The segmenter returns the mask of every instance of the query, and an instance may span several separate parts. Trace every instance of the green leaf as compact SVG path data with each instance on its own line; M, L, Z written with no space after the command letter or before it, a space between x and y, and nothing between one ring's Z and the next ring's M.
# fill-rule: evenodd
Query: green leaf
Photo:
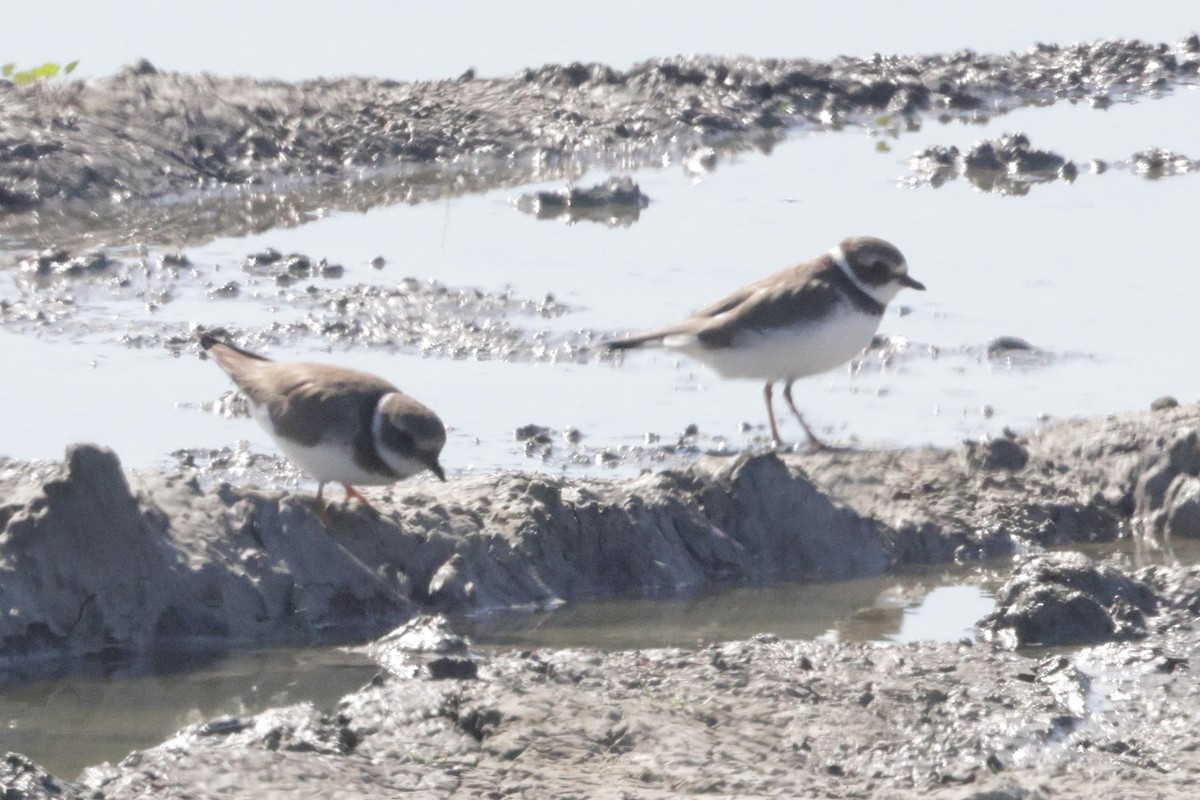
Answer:
M61 69L59 64L49 62L29 71L34 79L42 78L47 79L55 77Z
M886 141L881 140L876 143L875 148L877 152L890 152L891 148Z
M36 67L18 71L15 64L11 63L0 66L0 75L9 79L16 84L26 84L41 80L50 80L62 74L68 74L74 71L80 61L76 60L71 62L64 67L55 62L48 62Z

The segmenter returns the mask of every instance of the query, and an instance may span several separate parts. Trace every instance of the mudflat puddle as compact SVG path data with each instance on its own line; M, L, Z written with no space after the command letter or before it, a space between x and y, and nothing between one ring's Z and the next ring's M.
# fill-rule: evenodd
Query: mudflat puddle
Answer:
M500 611L463 621L466 633L482 648L579 647L620 650L657 647L696 647L768 633L784 639L811 639L835 641L954 641L975 636L974 623L992 610L995 581L981 578L978 583L964 583L961 568L839 582L743 587L669 599L620 599L583 603L539 614Z
M224 715L248 715L270 708L308 701L330 711L340 697L367 683L381 668L366 656L341 648L280 648L215 654L195 653L166 654L137 664L88 662L74 667L66 674L28 680L9 674L0 690L0 750L21 752L59 776L72 780L85 766L119 760L133 750L154 746L185 725ZM990 582L965 583L961 568L905 576L820 584L731 589L686 599L608 601L577 604L546 613L496 613L454 623L475 642L475 652L548 647L643 648L670 646L691 647L767 633L786 638L894 641L951 641L973 636L973 623L991 609Z
M285 649L281 648L220 653L190 652L162 653L137 663L86 661L74 664L63 674L28 680L7 672L0 693L0 751L20 752L59 776L71 781L85 766L119 760L133 750L153 746L186 725L225 715L249 715L271 708L309 701L322 708L332 708L338 699L369 681L380 666L365 656L338 649Z

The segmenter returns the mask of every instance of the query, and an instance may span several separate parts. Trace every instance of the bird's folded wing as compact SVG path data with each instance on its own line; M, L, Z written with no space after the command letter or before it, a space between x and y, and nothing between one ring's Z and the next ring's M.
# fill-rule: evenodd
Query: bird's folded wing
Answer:
M808 322L814 322L826 316L840 299L839 290L830 282L817 277L798 285L759 285L736 306L712 316L694 334L707 347L732 347L736 336L751 333L767 334L772 331L786 328L801 327Z

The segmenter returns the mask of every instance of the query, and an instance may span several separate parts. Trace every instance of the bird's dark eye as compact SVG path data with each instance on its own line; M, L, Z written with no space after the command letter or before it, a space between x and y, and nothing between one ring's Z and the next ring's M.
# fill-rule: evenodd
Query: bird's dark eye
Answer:
M890 267L885 261L875 261L870 265L869 270L872 276L880 278L886 278L890 272Z
M390 425L383 426L382 436L383 442L394 451L407 456L413 454L417 449L414 437L407 431L396 428Z

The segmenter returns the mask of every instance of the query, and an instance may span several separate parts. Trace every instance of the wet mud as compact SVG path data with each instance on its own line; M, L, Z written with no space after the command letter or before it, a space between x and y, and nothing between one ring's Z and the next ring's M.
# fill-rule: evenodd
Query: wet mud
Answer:
M355 346L403 349L427 356L515 361L584 361L603 357L589 346L602 334L594 330L554 332L548 323L571 312L570 307L550 294L537 298L521 298L508 289L497 292L447 286L437 281L400 276L384 285L343 282L343 266L312 255L273 251L248 254L233 272L218 264L193 262L181 251L134 259L98 250L72 252L51 248L20 261L11 294L0 300L0 327L17 334L79 339L88 336L135 349L159 349L196 355L200 325L156 320L153 312L182 296L198 295L208 300L267 306L286 305L302 314L285 324L270 322L256 327L216 329L212 332L236 339L248 348L265 349L313 338L333 347ZM127 308L141 306L149 313L139 319L110 313L116 304Z
M600 64L550 65L498 80L473 78L412 84L366 79L315 80L298 84L164 73L143 61L110 78L19 86L0 81L5 114L0 123L0 234L32 247L68 243L84 231L111 244L154 231L156 240L176 246L283 224L298 224L315 208L349 210L578 175L586 166L680 163L687 169L708 169L727 153L754 147L768 150L792 128L833 129L890 115L917 125L921 117L978 117L1033 103L1084 101L1100 107L1195 81L1200 70L1200 39L1194 34L1173 44L1110 40L1067 46L1039 45L1021 54L985 55L966 50L949 55L842 58L831 61L702 57L654 59L621 72Z
M370 493L378 513L355 503L335 506L323 525L290 465L245 450L177 451L170 466L127 474L114 451L77 444L58 463L0 460L0 657L7 668L193 643L225 647L356 639L382 664L379 677L329 710L301 705L192 725L161 745L71 776L53 776L20 754L5 756L0 785L25 797L269 794L459 797L825 796L1027 798L1066 796L1190 797L1197 770L1196 613L1200 606L1200 572L1170 563L1173 543L1200 535L1200 406L1163 400L1146 412L1062 423L951 448L771 453L760 430L730 443L689 427L620 452L590 445L586 432L532 423L513 432L530 459L622 465L642 473L603 479L506 472L400 485ZM20 335L105 336L129 346L195 353L195 331L177 323L108 321L81 299L89 293L149 307L190 291L212 302L278 303L305 310L299 322L224 332L255 350L316 335L333 344L410 348L436 357L592 361L607 331L552 331L547 323L571 311L554 297L522 298L405 279L388 288L346 284L342 268L317 254L256 252L231 271L189 261L185 248L209 238L305 222L317 208L357 209L576 176L592 166L668 164L703 172L745 147L768 150L791 130L995 115L1028 103L1089 102L1099 107L1197 82L1200 37L1169 44L1108 41L1001 56L881 57L830 61L660 58L621 72L599 65L548 66L505 79L406 84L360 79L290 84L159 73L144 62L106 80L0 88L0 240L14 259L15 293L0 303L0 324ZM478 652L446 620L495 608L540 608L612 594L662 596L705 587L874 576L905 566L998 558L1015 559L978 642L909 645L779 641L771 634L695 650ZM927 152L915 167L945 179L988 174L993 190L1017 193L1042 180L1067 179L1073 162L1014 136L961 153ZM619 183L534 197L526 205L539 216L625 226L648 206L638 187ZM1010 335L952 353L884 336L853 367L869 371L912 356L1040 365L1065 357ZM1127 165L1153 178L1194 170L1189 158L1147 149ZM1150 565L1049 550L1133 539ZM170 250L136 260L104 247L150 240ZM232 393L212 402L213 413L240 413Z
M0 300L0 327L15 334L67 340L96 339L133 349L164 349L175 355L202 356L198 341L204 325L154 318L160 309L181 298L258 306L264 319L268 308L283 306L300 312L285 323L274 321L216 328L210 331L257 352L311 342L324 349L377 348L430 357L512 362L621 364L623 355L600 345L625 333L569 324L574 308L551 293L525 298L508 289L490 291L404 276L374 283L346 279L343 267L315 254L283 253L273 249L249 254L233 266L190 258L187 251L165 251L134 258L105 248L76 250L51 247L18 260L10 293ZM964 368L1000 365L1037 369L1085 354L1047 351L1012 334L981 343L947 348L880 333L850 366L856 374L879 372L921 358L961 361ZM617 464L658 462L674 453L729 452L734 443L685 432L649 432L644 446L600 451L584 445L557 451L533 446L551 443L543 434L526 451L548 462ZM580 432L562 431L564 444L579 445ZM144 310L147 314L113 313L116 308ZM769 440L751 431L754 445L763 445Z

